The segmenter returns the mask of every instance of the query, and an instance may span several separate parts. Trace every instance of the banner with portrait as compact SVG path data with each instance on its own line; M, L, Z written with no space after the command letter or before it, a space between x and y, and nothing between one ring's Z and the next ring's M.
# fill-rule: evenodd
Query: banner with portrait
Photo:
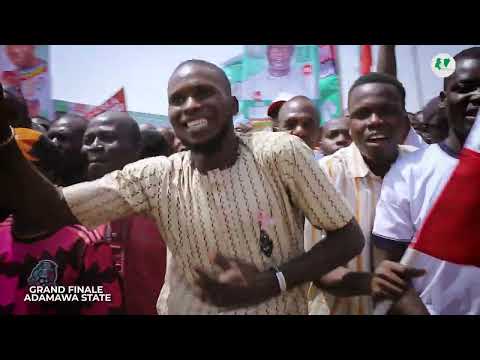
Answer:
M51 96L51 84L49 66L49 45L0 45L0 81L5 89L17 96L22 97L26 102L31 117L41 116L53 121L54 119L54 108Z
M269 119L267 113L268 106L281 94L304 95L311 99L317 106L321 115L322 123L342 115L341 99L341 93L336 63L336 53L334 45L245 45L243 54L225 63L223 67L232 85L232 91L239 101L240 111L235 119L235 123L264 123Z

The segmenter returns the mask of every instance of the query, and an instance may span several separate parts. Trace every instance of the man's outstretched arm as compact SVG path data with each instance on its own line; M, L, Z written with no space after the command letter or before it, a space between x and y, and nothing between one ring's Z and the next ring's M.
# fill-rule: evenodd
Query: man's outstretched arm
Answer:
M144 191L144 181L148 182L150 188L157 186L161 182L160 178L164 168L159 162L153 170L146 161L127 165L124 169L107 174L102 178L94 181L77 184L60 190L36 170L32 164L25 158L12 137L12 131L9 125L9 115L0 96L0 209L4 212L13 213L15 217L17 233L20 237L35 237L46 232L51 232L70 224L79 223L92 227L138 212L148 212L150 208L150 203ZM165 157L163 165L167 166L168 162Z

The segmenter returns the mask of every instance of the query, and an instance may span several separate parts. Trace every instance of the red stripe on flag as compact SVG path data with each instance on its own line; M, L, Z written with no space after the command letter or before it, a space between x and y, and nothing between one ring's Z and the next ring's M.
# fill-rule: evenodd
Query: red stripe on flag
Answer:
M371 45L360 45L360 72L362 76L371 72L372 62L372 54Z
M114 111L127 112L124 89L122 88L101 105L94 108L87 113L85 117L89 120L98 115L107 111Z
M415 242L411 246L416 249L431 256L453 263L480 267L480 153L464 148L460 154L459 163L426 219Z

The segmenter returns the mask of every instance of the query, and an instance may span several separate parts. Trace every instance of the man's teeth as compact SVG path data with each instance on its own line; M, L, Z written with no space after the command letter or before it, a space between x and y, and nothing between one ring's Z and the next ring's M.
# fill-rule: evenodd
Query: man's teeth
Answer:
M187 123L187 127L189 128L196 127L206 126L207 124L207 120L203 119L198 119L200 120L194 120Z

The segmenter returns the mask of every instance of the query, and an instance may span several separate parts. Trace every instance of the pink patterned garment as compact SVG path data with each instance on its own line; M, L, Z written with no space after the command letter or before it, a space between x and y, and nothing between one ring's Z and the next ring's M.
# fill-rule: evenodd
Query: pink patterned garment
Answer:
M39 239L31 240L20 240L13 237L12 232L12 221L10 217L0 224L0 314L90 314L95 315L121 313L123 305L120 280L116 270L114 272L111 248L100 240L99 232L92 232L81 226L77 225L65 227L55 233ZM103 292L111 294L111 302L100 301L96 302L78 301L62 302L33 302L25 301L25 296L29 291L30 286L54 286L103 286Z

